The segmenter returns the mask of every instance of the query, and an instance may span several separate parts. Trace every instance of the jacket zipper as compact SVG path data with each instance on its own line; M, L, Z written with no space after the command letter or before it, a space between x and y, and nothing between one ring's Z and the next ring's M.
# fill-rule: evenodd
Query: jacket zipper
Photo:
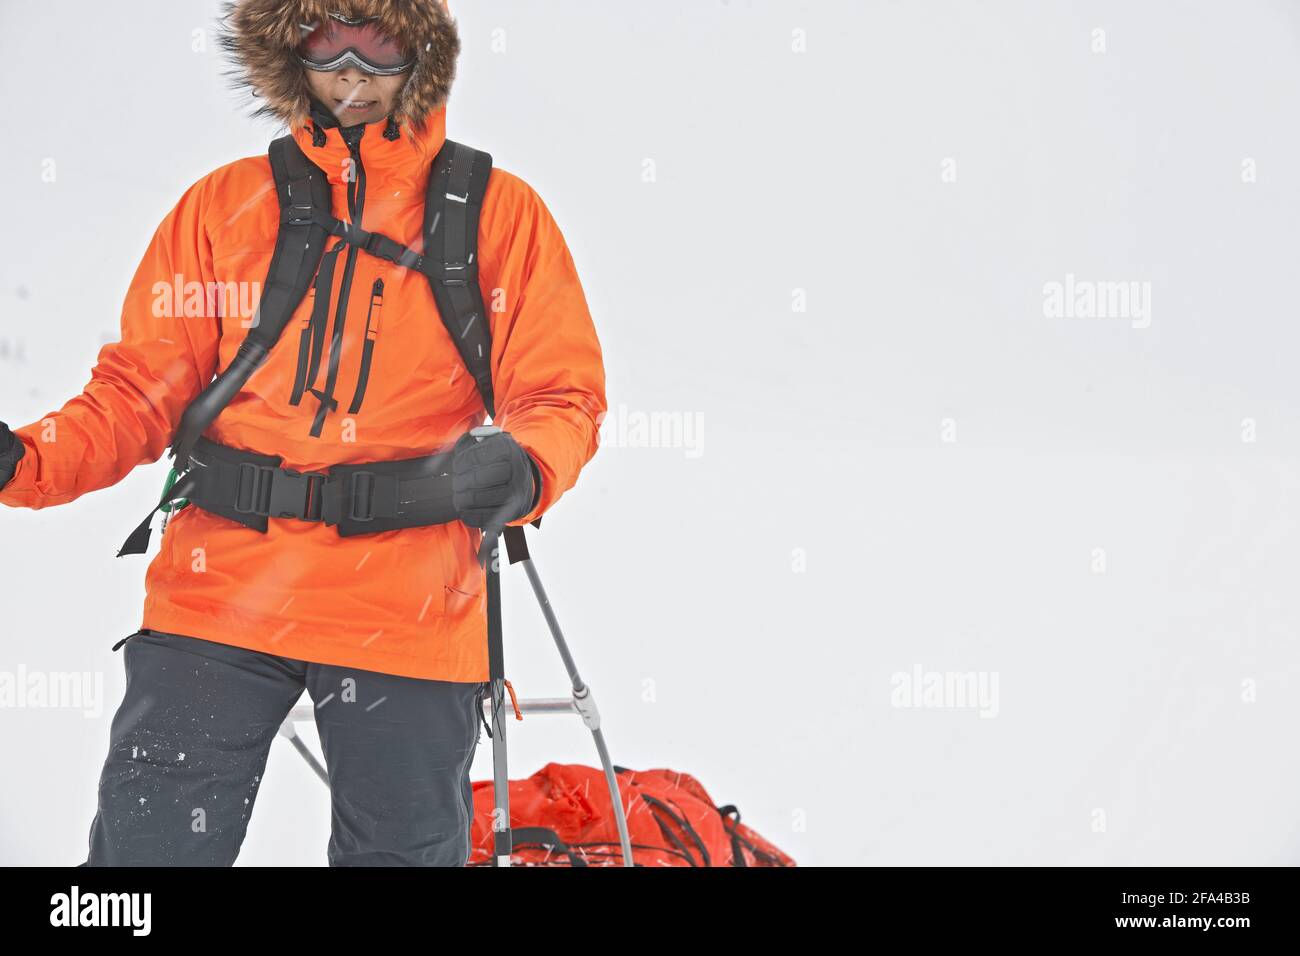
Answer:
M369 309L367 317L366 336L358 380L352 403L349 408L349 414L356 415L361 409L369 379L376 339L379 333L384 291L384 283L382 278L375 280L372 289Z
M311 392L321 402L311 429L311 437L320 437L327 415L337 409L338 403L334 397L337 381L348 302L359 251L355 245L349 244L335 317L326 384L323 392L313 388ZM353 162L352 175L348 184L348 208L351 222L361 229L364 207L366 179L360 148L366 125L340 130Z

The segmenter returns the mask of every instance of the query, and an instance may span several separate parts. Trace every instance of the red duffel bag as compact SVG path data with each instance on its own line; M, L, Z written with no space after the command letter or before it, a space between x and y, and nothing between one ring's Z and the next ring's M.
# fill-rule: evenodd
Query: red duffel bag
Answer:
M795 861L742 823L736 806L717 807L699 782L688 774L662 769L639 771L616 768L636 866L727 866L794 867ZM513 864L527 866L619 866L623 864L617 826L604 774L600 769L550 763L528 779L509 782L510 815L514 838ZM472 848L469 866L490 864L493 845L491 824L494 800L491 780L473 783L475 814L471 833Z

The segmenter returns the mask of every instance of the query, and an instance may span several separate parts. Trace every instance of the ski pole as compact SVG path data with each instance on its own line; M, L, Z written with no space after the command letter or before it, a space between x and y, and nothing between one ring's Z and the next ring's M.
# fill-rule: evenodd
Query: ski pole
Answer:
M486 557L486 587L493 764L494 811L492 824L494 844L493 862L495 867L510 867L512 862L513 840L510 821L508 755L506 736L504 655L499 561L500 529L490 525L485 531L479 559ZM478 441L502 432L498 426L480 426L469 433Z

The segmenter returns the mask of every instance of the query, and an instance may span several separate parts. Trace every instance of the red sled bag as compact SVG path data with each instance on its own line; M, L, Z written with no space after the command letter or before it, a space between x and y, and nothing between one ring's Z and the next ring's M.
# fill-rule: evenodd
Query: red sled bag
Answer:
M701 784L688 774L662 769L639 771L616 768L636 866L692 866L795 867L795 861L741 822L736 806L717 807ZM551 763L527 779L509 782L509 799L514 848L511 862L521 866L619 866L623 864L616 822L603 770L582 766ZM491 780L473 783L474 811L469 866L489 865L492 859L493 837L491 826L494 803Z

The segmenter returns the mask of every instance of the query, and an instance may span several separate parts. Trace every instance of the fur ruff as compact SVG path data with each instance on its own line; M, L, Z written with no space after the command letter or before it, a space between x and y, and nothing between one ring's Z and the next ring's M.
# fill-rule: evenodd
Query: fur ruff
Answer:
M260 103L255 115L275 117L294 129L306 122L310 112L310 92L305 69L295 52L303 36L303 25L320 23L332 12L351 17L378 17L378 26L416 52L417 59L395 108L394 120L419 127L447 101L454 78L460 42L455 22L440 0L236 0L227 4L221 22L220 43L234 61L235 69L230 75L236 87L251 94Z

